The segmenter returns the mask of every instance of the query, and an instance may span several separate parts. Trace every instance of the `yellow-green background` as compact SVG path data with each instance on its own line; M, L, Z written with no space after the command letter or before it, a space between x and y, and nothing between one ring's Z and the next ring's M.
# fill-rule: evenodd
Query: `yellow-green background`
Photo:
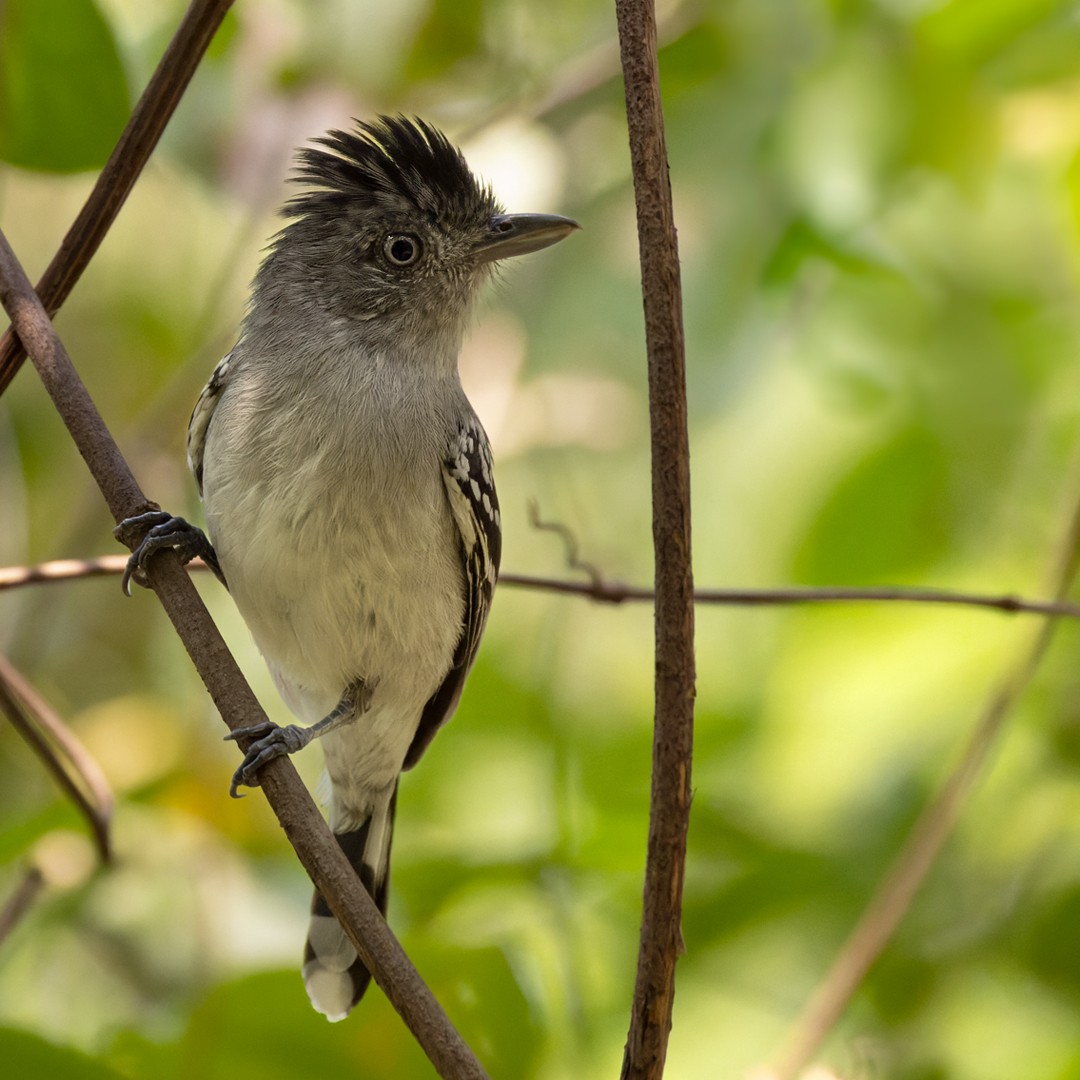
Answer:
M661 68L685 291L697 581L700 585L923 584L1038 594L1080 472L1080 301L1076 204L1080 191L1080 4L1038 0L707 0L663 4ZM109 238L56 321L73 357L151 498L199 520L182 448L188 410L217 358L230 346L294 145L328 127L380 111L418 113L448 129L512 209L572 214L585 230L508 271L480 312L463 367L496 449L508 570L566 575L559 541L528 526L527 501L575 531L585 555L612 577L644 584L651 574L647 408L633 210L611 4L573 0L239 0ZM14 732L0 728L0 896L8 896L27 857L45 866L51 888L0 951L0 1072L14 1076L172 1078L431 1077L431 1069L377 989L346 1023L330 1027L308 1007L297 971L310 887L259 794L232 803L226 787L237 758L155 600L100 579L0 595L0 645L69 721L117 790L115 868L97 871L83 826ZM739 1077L766 1059L837 950L919 811L957 757L985 699L1025 646L1034 625L990 613L881 605L772 611L699 608L698 723L684 929L668 1074L676 1080ZM649 786L652 630L649 611L502 588L462 708L400 791L390 919L420 969L494 1077L572 1080L616 1076L625 1035L637 940ZM1074 1080L1080 1076L1080 634L1065 625L926 887L821 1055L842 1077ZM0 156L0 223L34 277L52 255L184 8L177 1L91 0L11 0L0 6ZM0 565L115 551L107 513L29 367L0 402ZM207 580L199 584L272 716L284 712L225 593ZM298 762L314 784L318 750Z

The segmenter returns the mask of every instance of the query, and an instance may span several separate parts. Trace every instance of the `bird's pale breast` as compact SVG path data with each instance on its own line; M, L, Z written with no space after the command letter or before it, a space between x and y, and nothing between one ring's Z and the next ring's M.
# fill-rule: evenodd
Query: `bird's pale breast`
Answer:
M372 707L418 714L449 668L463 621L464 599L459 536L448 507L438 454L396 453L394 444L431 439L438 415L425 416L422 401L373 401L360 385L351 404L338 393L322 399L310 394L289 404L307 411L302 424L275 423L281 403L261 405L258 393L223 394L207 434L204 498L210 535L238 607L295 713L309 723L328 713L354 679L361 678L373 689ZM359 454L355 433L359 424L377 427L375 443L386 452ZM341 410L348 409L348 423L342 423Z

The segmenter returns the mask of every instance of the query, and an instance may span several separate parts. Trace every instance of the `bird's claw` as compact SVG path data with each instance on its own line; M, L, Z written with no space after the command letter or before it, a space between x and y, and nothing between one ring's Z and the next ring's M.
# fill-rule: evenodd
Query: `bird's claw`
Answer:
M214 550L203 532L182 518L174 516L165 511L155 510L125 519L113 530L116 537L122 542L132 545L134 536L143 535L127 562L121 583L124 594L131 596L131 581L143 587L149 587L146 567L149 559L157 552L167 548L175 550L182 563L186 564L196 557L201 557L220 579L224 581Z
M240 738L255 737L255 741L250 744L240 765L234 773L230 785L230 795L234 798L244 797L238 790L239 786L259 787L259 771L271 761L279 757L293 754L308 744L312 738L310 730L296 725L279 726L268 721L260 723L234 729L225 737L226 741L234 741Z

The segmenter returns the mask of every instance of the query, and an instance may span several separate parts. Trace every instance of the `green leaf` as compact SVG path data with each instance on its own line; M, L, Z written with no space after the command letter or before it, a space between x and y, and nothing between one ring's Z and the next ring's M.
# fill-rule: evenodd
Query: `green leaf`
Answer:
M984 61L1012 44L1018 36L1047 18L1072 7L1063 0L953 0L947 4L933 6L919 22L920 37L956 57L964 57L973 63Z
M712 23L703 23L692 28L661 49L659 59L665 100L673 100L677 95L687 93L701 93L706 80L715 78L726 69L731 62L730 50L731 44L719 25Z
M121 1080L120 1074L91 1058L73 1049L56 1045L28 1032L9 1028L0 1028L0 1059L4 1064L4 1074L11 1077L51 1077L66 1080Z
M127 81L111 30L92 0L8 0L0 6L0 159L24 168L53 172L73 172L99 168L105 163L128 117L130 100Z
M261 972L213 987L194 1008L186 1031L172 1053L176 1077L198 1076L202 1080L307 1080L312 1077L396 1077L432 1075L423 1054L404 1025L397 1021L388 1002L374 985L346 1023L332 1024L312 1009L306 997L298 964L289 970ZM144 1068L137 1075L153 1075Z
M801 217L792 221L784 231L771 253L762 273L762 282L765 287L789 287L808 262L815 260L828 263L845 273L861 276L875 275L896 276L895 269L869 255L861 253L841 240L830 236L816 227L809 219Z
M70 801L57 797L36 813L0 818L0 866L20 858L43 835L60 828L82 831L87 827L84 820Z
M479 52L482 44L484 6L481 0L435 0L417 34L405 65L405 73L408 80L420 80L437 77L447 71L456 63Z
M939 557L948 535L947 464L944 451L931 433L914 426L899 431L889 442L867 454L837 485L808 534L795 562L794 579L807 582L878 583L904 576Z
M1025 942L1028 966L1047 982L1071 994L1074 1000L1080 996L1080 969L1076 961L1080 948L1080 889L1072 888L1052 900L1033 920Z

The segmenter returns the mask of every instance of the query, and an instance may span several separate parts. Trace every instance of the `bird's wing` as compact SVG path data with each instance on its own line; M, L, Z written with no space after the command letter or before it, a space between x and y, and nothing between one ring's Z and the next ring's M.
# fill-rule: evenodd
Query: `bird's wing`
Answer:
M206 436L214 411L227 384L233 353L230 352L218 363L195 405L189 422L187 436L187 453L188 463L201 495L203 487L203 461Z
M450 509L459 532L465 591L465 608L462 632L454 654L452 665L440 687L425 705L417 731L405 759L404 768L410 768L417 763L438 730L450 717L460 698L466 676L475 658L490 607L501 555L501 522L493 474L491 453L486 435L476 418L460 427L443 463L442 472Z

